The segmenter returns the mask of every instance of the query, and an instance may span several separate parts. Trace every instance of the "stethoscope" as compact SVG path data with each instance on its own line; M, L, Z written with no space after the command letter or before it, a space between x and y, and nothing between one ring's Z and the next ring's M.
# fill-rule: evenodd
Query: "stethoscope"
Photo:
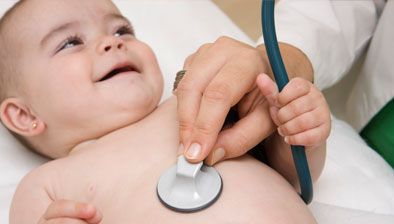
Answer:
M202 162L195 164L189 163L183 156L179 156L177 164L173 166L163 173L158 182L157 187L157 194L160 201L168 208L180 212L193 212L201 210L210 206L219 198L223 188L223 182L221 177L215 168L206 166ZM274 20L274 12L275 0L263 0L262 5L261 15L263 35L268 56L270 63L279 90L280 92L289 81L279 49L276 34ZM292 145L291 148L293 158L300 185L300 196L307 205L311 202L313 195L313 189L311 177L304 146L296 146Z
M264 40L271 67L273 71L277 85L280 92L289 81L287 73L280 53L276 35L274 20L274 8L275 0L263 0L261 13L262 27ZM298 177L300 185L301 190L300 195L304 202L308 204L312 201L313 195L313 189L311 177L304 146L293 146L292 144L291 148L292 154Z

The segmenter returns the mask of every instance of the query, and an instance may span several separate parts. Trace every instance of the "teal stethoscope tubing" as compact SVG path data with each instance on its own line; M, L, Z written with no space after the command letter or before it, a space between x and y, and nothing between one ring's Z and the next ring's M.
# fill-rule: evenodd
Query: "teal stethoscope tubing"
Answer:
M280 92L284 87L289 81L280 52L276 36L275 26L274 21L274 10L275 0L263 0L262 5L261 15L263 34L265 45L270 63L275 77L276 82ZM297 146L291 145L291 150L297 173L300 185L301 192L300 195L304 202L308 204L312 201L313 193L313 189L311 177L304 146Z

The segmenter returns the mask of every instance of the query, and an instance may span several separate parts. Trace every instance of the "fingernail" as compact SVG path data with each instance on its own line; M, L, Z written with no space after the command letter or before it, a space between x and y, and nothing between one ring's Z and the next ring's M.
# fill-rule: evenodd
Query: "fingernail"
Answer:
M214 151L212 160L211 165L212 165L223 159L225 155L225 150L222 148L218 148Z
M200 144L196 143L193 143L189 148L187 151L186 156L190 159L194 159L199 155L201 151L201 147Z
M289 143L289 138L290 137L286 136L285 135L284 140L288 145Z
M176 96L177 96L177 94L178 90L176 89L172 91L172 94Z
M284 136L279 126L277 129L278 133L282 136Z
M182 155L184 152L184 145L182 144L180 144L178 150L177 155Z

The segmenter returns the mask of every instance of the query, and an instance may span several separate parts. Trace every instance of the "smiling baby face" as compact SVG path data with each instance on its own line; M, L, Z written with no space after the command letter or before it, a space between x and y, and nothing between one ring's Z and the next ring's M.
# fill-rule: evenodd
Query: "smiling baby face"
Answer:
M60 150L46 149L58 145L71 146L90 139L95 139L107 133L140 120L152 111L157 105L161 97L163 86L163 80L154 53L147 45L136 39L131 23L122 16L114 4L109 0L25 0L23 4L14 14L4 29L8 31L6 37L12 45L11 50L17 52L18 86L17 90L2 103L1 112L3 123L11 130L21 135L28 136L40 153L56 158L67 154L66 146Z

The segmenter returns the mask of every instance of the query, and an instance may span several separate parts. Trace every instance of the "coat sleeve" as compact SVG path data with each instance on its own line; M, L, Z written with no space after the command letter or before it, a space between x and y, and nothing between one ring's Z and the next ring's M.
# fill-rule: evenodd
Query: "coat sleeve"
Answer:
M320 90L330 87L342 78L351 67L353 63L357 58L366 48L373 34L378 18L379 12L376 1L372 0L354 1L330 0L281 0L276 4L275 11L275 24L279 43L280 41L296 47L306 54L312 65L314 70L314 79L317 86ZM262 43L264 39L260 38L259 42Z

